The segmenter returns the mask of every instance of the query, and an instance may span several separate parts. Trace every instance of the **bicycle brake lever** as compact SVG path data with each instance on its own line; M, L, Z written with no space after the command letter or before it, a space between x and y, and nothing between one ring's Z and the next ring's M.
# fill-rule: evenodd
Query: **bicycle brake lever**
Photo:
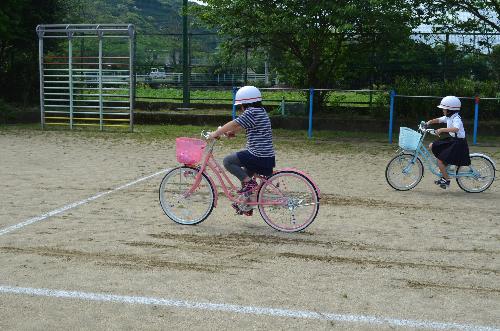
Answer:
M426 130L428 127L427 123L425 121L421 121L421 123L419 125L419 129L422 131Z
M202 130L201 135L203 138L208 139L209 137L211 132L209 131Z

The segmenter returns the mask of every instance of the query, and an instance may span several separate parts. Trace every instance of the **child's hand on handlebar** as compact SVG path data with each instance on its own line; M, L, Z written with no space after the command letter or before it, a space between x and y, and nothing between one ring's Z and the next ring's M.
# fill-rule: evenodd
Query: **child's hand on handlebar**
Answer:
M220 132L222 127L220 126L219 125L218 129L213 132L210 132L207 138L208 139L220 139L220 138L222 135L228 138L236 137L235 136L235 132L233 131L229 131L222 133Z
M207 138L208 139L220 139L220 137L216 132L218 131L213 131L215 132L210 132Z
M227 138L232 138L236 136L235 132L231 131L229 131L224 134Z

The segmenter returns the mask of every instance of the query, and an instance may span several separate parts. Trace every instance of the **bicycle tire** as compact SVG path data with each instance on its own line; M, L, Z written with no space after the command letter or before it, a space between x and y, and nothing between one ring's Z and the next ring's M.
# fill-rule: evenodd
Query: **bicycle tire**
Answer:
M294 232L301 231L308 227L315 219L319 210L319 196L315 186L311 180L301 173L290 170L286 170L277 172L267 179L260 188L257 197L259 202L273 201L282 203L274 205L259 205L258 208L261 216L268 225L277 230L284 232ZM283 215L285 216L283 222L279 223ZM306 192L295 191L302 188Z
M205 220L211 213L214 207L215 194L213 185L206 174L202 173L201 181L197 189L187 197L182 196L188 191L193 184L196 176L200 171L194 167L182 166L170 170L164 177L161 182L159 189L159 196L160 204L166 216L178 224L189 225L193 225L198 224ZM196 217L192 217L187 215L196 213Z
M495 168L491 161L485 157L476 155L470 157L471 161L471 166L458 166L456 172L457 176L456 181L459 187L466 192L471 193L480 193L484 191L490 187L495 179ZM479 173L479 176L459 176L459 172L471 172L472 168ZM477 187L472 187L476 184L480 184L485 183ZM485 166L480 167L481 162Z
M423 176L424 172L424 168L421 161L418 157L415 163L408 173L403 172L405 168L409 165L414 156L413 154L406 153L402 153L392 158L387 165L385 173L386 180L389 185L396 190L401 191L407 191L413 189L421 180ZM405 179L412 179L409 183L405 185L404 182ZM417 171L416 176L414 175L412 176L416 164Z

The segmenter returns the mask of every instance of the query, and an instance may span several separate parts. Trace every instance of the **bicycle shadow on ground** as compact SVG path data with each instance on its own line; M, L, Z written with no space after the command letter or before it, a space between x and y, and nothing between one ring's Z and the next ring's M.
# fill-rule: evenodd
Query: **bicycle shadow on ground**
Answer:
M456 186L446 190L444 190L437 187L434 189L427 189L413 190L409 192L420 193L418 197L428 197L435 201L439 201L439 199L445 199L449 198L458 199L464 199L478 201L484 200L493 202L497 203L500 196L498 192L491 190L491 187L485 191L478 193L471 193L465 192Z

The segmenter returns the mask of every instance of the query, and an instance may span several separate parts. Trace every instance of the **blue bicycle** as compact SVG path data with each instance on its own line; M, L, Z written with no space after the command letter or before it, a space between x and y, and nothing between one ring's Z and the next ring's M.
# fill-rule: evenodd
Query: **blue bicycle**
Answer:
M385 174L388 184L393 188L400 191L405 191L413 189L421 180L424 174L423 160L428 169L437 177L441 177L436 158L428 150L423 143L426 135L429 134L437 135L434 129L427 129L425 122L421 122L417 132L408 128L400 128L399 145L398 155L391 159L387 165ZM471 193L479 193L484 191L491 186L495 178L496 167L494 162L489 156L479 153L470 154L471 166L458 166L448 165L446 169L450 178L455 178L458 185L462 190Z

